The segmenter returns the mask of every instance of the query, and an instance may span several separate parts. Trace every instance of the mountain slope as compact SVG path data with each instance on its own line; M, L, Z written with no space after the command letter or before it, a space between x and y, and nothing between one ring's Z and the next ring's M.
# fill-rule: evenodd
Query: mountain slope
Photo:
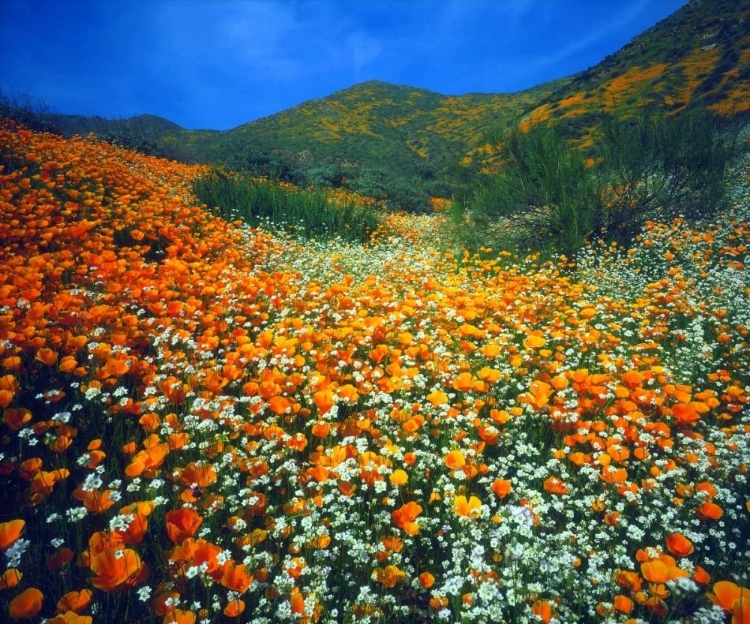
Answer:
M282 169L301 183L344 185L359 192L393 200L393 204L426 207L429 195L449 197L462 186L474 184L478 172L490 166L495 152L488 138L518 124L525 128L540 123L561 124L579 146L594 150L597 128L607 115L629 115L642 108L672 114L692 108L704 108L725 117L744 115L750 111L750 0L693 0L596 65L573 76L516 93L448 96L422 89L371 80L224 132L184 129L164 119L148 115L122 120L51 115L65 135L93 132L128 147L184 160L222 162L231 166L250 168L262 160L261 173Z
M491 152L485 137L494 130L506 128L520 122L525 128L540 122L562 123L582 147L592 146L598 125L606 114L629 114L640 108L671 114L691 108L706 108L722 116L745 115L750 109L750 0L694 0L598 64L571 77L512 94L474 94L459 96L445 96L429 91L374 81L366 82L214 136L194 141L194 147L211 160L223 160L248 146L268 150L280 150L305 162L326 161L379 169L393 176L409 176L427 168L440 179L456 174L456 164L473 165L465 173L465 177L485 165Z
M575 75L565 84L561 84L552 96L540 101L524 120L527 125L543 122L565 122L586 139L595 128L597 118L604 114L627 114L642 108L672 114L688 109L705 108L721 116L743 115L750 111L750 0L693 0L672 15L635 38L620 50L595 66Z
M199 149L204 148L212 158L223 158L250 144L261 149L280 149L298 154L311 155L314 160L327 160L390 168L410 167L423 160L439 168L454 162L456 153L462 153L481 140L485 131L496 124L498 119L521 115L532 108L539 99L553 92L553 83L515 94L475 94L460 96L445 96L431 91L370 80L324 98L310 101L272 116L242 125L196 145Z

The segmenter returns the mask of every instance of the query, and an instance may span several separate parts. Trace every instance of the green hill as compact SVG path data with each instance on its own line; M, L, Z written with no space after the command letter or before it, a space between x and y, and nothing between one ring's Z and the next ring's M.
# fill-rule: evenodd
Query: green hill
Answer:
M560 124L579 146L593 150L597 129L606 115L629 114L643 108L670 114L692 108L705 108L726 118L746 114L750 108L750 0L693 0L596 65L573 76L516 93L448 96L420 89L372 80L226 131L186 130L167 120L149 114L123 120L54 115L44 117L66 135L91 132L130 147L180 160L220 163L228 167L266 174L302 185L342 186L410 209L426 209L430 196L448 197L474 184L479 173L493 167L493 137L518 124L525 128L540 123Z

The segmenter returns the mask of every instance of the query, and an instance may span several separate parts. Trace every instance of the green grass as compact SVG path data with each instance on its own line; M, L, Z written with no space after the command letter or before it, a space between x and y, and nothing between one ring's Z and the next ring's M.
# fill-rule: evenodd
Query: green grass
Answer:
M328 239L337 237L348 242L366 242L380 224L380 216L372 206L360 205L353 199L318 189L299 190L294 187L238 174L229 175L219 170L215 170L195 182L193 190L198 199L227 221L241 220L252 227L270 227L310 239Z

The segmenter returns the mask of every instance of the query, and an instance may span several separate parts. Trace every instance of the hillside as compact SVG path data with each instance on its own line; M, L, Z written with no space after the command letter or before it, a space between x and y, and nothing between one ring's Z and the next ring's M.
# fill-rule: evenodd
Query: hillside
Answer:
M398 169L404 166L413 167L415 162L425 162L438 169L455 162L455 154L480 141L484 133L502 119L520 116L532 109L539 100L552 94L555 84L551 83L515 94L475 94L460 96L446 96L430 91L376 81L368 81L266 118L246 124L211 138L210 142L197 145L216 158L226 157L250 143L260 148L285 150L300 154L308 153L316 160L329 160Z
M723 117L743 114L750 110L750 0L694 0L595 66L573 76L514 94L476 94L449 97L425 90L370 81L194 143L197 150L213 159L224 159L250 145L267 150L280 150L305 162L327 161L383 169L399 177L410 172L447 178L459 159L465 165L486 158L485 135L520 121L526 125L543 122L563 123L584 146L591 145L591 137L603 115L628 113L642 107L669 113L702 106Z
M750 556L750 409L748 163L736 170L735 204L712 221L651 223L629 251L598 242L573 270L564 258L545 263L508 254L454 257L433 244L446 231L442 215L391 215L373 245L281 237L212 215L190 191L208 167L167 161L93 140L36 133L3 120L0 126L0 538L5 567L0 576L0 619L70 623L221 624L231 621L306 623L387 621L393 624L439 622L598 623L748 621Z
M605 116L629 114L643 108L668 114L701 107L728 119L750 111L750 0L693 0L598 64L571 77L546 83L518 93L448 96L421 89L375 81L366 82L226 131L186 130L166 120L148 115L122 120L51 115L46 117L67 136L91 132L129 148L188 162L216 162L304 185L340 186L412 210L426 209L432 196L451 197L476 184L479 175L490 167L496 151L491 144L503 131L520 123L524 128L539 123L561 124L579 146L594 151L597 128Z
M560 84L551 96L540 100L522 121L527 126L542 122L566 124L573 134L583 139L582 146L591 145L591 137L603 115L626 115L643 108L668 114L674 114L688 109L705 108L718 115L728 117L746 114L750 109L750 0L693 0L669 17L635 38L619 51L595 66L573 76L570 80Z

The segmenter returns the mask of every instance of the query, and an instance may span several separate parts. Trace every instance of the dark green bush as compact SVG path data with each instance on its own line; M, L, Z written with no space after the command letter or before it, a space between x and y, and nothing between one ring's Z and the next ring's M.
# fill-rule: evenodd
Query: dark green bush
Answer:
M252 178L246 174L230 174L217 169L195 181L192 191L200 201L228 221L241 220L253 227L271 227L279 228L299 236L322 239L338 237L351 242L366 242L379 225L379 214L370 206L359 206L353 201L342 200L321 189L308 189L300 190L290 186L284 187L276 183Z
M525 133L516 129L504 136L499 156L502 165L497 173L486 178L470 197L454 211L454 223L464 242L472 246L501 246L571 254L596 235L626 245L639 233L647 220L670 220L679 215L693 219L710 215L723 205L727 166L736 153L736 129L723 129L705 113L695 112L668 118L643 115L635 119L607 119L602 125L596 149L597 165L585 162L583 153L573 147L561 130L555 127L538 126Z
M669 221L678 216L694 219L711 215L722 206L725 196L725 181L727 166L737 153L737 130L733 128L722 129L715 119L704 112L696 111L669 118L641 116L630 120L611 120L604 124L600 152L602 161L596 170L602 206L605 238L626 244L636 235L647 220Z
M287 182L297 185L304 183L304 177L301 172L298 164L292 156L278 151L252 147L245 148L233 154L224 160L223 164L230 170L242 172L255 177L265 177L276 181Z
M487 178L458 212L454 210L454 222L458 222L465 235L474 239L478 246L514 246L537 250L551 248L564 253L569 253L580 247L589 236L597 230L600 224L599 200L594 179L587 170L583 154L569 147L557 128L539 126L526 133L517 129L506 135L500 154L502 166L496 174Z
M60 133L53 120L54 115L49 107L42 99L34 98L27 94L18 93L14 94L0 90L0 118L9 118L31 130L45 132Z

